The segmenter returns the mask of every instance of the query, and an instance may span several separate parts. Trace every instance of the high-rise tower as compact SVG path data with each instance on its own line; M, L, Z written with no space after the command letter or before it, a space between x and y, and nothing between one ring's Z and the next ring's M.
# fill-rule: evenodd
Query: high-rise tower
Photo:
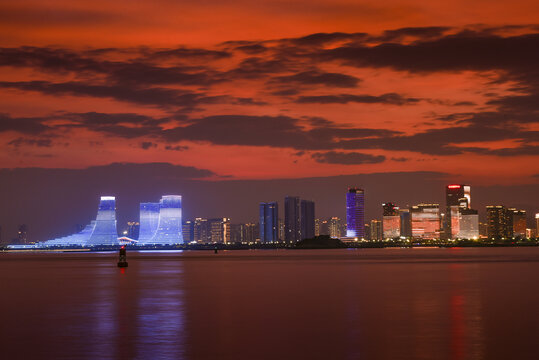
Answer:
M92 233L86 244L87 245L115 245L119 244L118 239L116 215L115 196L101 196L94 228Z
M278 206L278 202L269 202L267 203L260 203L259 213L260 217L259 218L260 240L262 243L271 242L277 242L279 239L279 227Z
M364 210L364 190L357 188L349 188L346 197L346 209L347 231L346 236L349 237L365 238Z
M293 196L286 196L285 199L285 241L289 243L294 243L301 240L301 216L300 201L299 197Z

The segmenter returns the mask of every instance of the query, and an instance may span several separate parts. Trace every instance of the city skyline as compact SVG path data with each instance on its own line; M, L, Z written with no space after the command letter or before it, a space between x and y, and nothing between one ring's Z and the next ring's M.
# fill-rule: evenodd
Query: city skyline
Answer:
M528 228L531 219L537 221L539 213L527 214L526 210L499 204L486 206L483 223L479 221L479 211L471 208L472 193L470 185L449 184L444 186L446 203L420 203L401 207L392 202L382 203L377 214L365 217L365 189L349 187L345 196L346 218L342 219L333 215L325 220L315 215L315 202L295 196L284 196L284 216L280 218L278 201L259 203L258 223L239 223L227 217L209 219L201 217L187 219L182 217L182 195L164 195L158 203L141 202L139 220L131 219L124 226L116 227L116 196L101 196L96 218L85 227L77 224L77 233L50 240L28 239L28 224L19 224L17 239L5 241L14 244L29 244L36 243L40 246L74 246L116 245L122 242L134 242L140 245L169 245L189 243L284 242L291 244L320 235L329 235L347 241L354 240L410 239L427 240L467 239L471 240L488 239L528 238L535 237L538 231L534 223Z

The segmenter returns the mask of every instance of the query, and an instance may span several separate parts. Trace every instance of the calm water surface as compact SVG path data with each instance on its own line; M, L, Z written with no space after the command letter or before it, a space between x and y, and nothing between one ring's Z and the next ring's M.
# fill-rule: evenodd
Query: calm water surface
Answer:
M485 248L481 249L374 249L352 250L267 250L207 252L128 253L129 268L122 270L116 267L116 253L0 253L0 351L2 359L539 359L539 248Z

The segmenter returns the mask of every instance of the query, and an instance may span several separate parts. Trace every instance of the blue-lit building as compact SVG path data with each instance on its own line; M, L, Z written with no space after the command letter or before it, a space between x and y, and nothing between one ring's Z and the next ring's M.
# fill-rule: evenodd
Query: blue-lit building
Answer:
M259 222L260 240L262 243L271 242L275 242L279 241L279 227L278 206L278 202L270 202L266 203L260 203L260 217Z
M346 236L354 238L365 238L364 206L364 190L357 188L349 188L346 197L346 208L347 230Z
M81 231L75 234L38 243L36 247L65 246L87 246L110 245L115 245L119 244L118 240L116 214L115 196L101 196L96 218Z
M158 203L140 203L140 233L138 241L138 245L164 245L183 244L182 223L182 218L181 195L164 195Z

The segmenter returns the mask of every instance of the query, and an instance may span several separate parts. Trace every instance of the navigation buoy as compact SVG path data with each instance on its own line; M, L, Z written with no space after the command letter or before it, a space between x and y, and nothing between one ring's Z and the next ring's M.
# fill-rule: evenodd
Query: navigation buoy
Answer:
M218 250L216 246L214 249L214 253L217 254L218 252Z
M117 266L122 268L127 267L128 267L128 263L126 257L126 250L125 246L122 246L119 251L119 260Z

